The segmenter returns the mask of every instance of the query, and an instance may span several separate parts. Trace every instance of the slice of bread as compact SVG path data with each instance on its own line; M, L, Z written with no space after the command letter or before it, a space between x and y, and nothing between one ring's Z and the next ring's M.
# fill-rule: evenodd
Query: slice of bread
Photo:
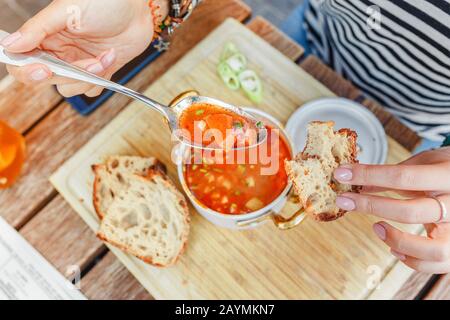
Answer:
M95 175L94 182L94 186L93 201L95 210L99 218L103 220L103 218L117 195L123 190L129 186L130 182L134 175L146 176L150 170L157 168L165 172L165 166L156 159L151 157L147 158L132 156L111 156L106 160L105 164L95 165L92 167Z
M358 191L358 188L350 185L342 184L336 181L333 176L333 171L342 164L348 164L357 163L357 146L356 144L357 136L356 132L346 129L342 129L336 132L333 130L334 122L317 122L309 122L306 146L302 153L298 154L293 160L285 162L285 167L290 180L293 184L294 190L297 195L306 212L312 215L316 220L323 221L329 221L334 220L344 215L346 211L342 210L335 205L336 198L339 193L351 191Z
M110 205L102 221L97 236L101 239L155 266L164 267L174 264L182 252L187 242L189 230L189 212L185 198L176 188L166 175L156 170L150 170L146 177L135 175L129 181L129 185L118 194Z

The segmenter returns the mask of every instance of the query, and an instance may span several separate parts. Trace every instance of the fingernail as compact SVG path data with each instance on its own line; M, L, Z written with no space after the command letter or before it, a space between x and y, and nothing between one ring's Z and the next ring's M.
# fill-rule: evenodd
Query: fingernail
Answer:
M22 37L22 34L19 32L14 32L16 33L11 34L5 38L1 41L1 45L5 47L8 47L15 43L17 41Z
M343 167L336 169L334 172L334 177L339 181L348 181L352 180L352 177L353 175L351 170L347 168L341 168Z
M101 59L101 62L103 66L105 69L110 67L114 62L116 58L116 54L114 49L110 49Z
M402 261L406 260L406 256L405 255L395 251L391 249L391 254L397 258L401 261Z
M386 240L386 229L381 224L377 223L373 225L373 229L376 235L382 240Z
M104 69L101 63L96 63L92 65L87 67L86 70L91 73L98 74L103 72L104 70Z
M47 79L49 76L48 72L42 68L34 70L31 74L31 79L35 81L41 81Z
M338 196L336 200L336 205L340 208L347 211L351 211L355 210L356 206L355 202L352 199L340 196Z

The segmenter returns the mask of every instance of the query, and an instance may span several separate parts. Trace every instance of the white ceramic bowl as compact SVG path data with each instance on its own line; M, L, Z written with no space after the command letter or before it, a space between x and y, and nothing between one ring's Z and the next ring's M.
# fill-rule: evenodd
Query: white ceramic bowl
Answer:
M184 190L196 210L207 220L220 227L235 229L246 229L255 227L265 222L271 218L280 229L287 229L299 224L304 218L303 214L300 212L292 217L292 219L283 219L277 215L285 205L292 186L290 182L278 197L268 205L257 211L245 214L236 215L228 214L224 214L213 210L205 206L198 201L189 189L186 183L184 173L185 164L178 163L178 173L179 179ZM292 146L291 142L283 128L280 122L270 115L260 110L252 108L245 108L243 109L256 117L256 118L273 127L279 129L288 146L292 156Z
M335 130L342 128L350 128L358 133L358 145L361 149L358 153L358 159L361 163L368 164L384 164L386 160L388 149L387 138L383 126L373 113L359 103L343 98L323 98L315 100L309 102L297 109L291 116L286 126L286 131L290 138L294 148L294 153L302 151L305 145L307 133L307 126L310 121L326 121L333 120L335 123Z

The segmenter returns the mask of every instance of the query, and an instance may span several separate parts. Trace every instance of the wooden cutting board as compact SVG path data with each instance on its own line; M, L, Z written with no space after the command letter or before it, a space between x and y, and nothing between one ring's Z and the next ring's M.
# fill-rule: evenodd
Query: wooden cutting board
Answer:
M156 299L340 299L391 298L413 272L394 259L384 244L378 240L372 231L372 225L377 219L363 214L350 214L336 222L320 223L310 220L293 230L281 231L269 224L247 231L232 231L216 227L201 217L191 207L192 225L188 248L176 266L165 269L159 269L148 265L114 248L109 247ZM252 104L239 92L232 92L226 89L216 74L216 68L222 48L227 41L233 41L249 59L251 67L258 72L263 80L265 99L259 107L285 123L298 106L317 98L334 96L331 92L275 49L235 20L229 19L175 65L147 90L145 94L166 104L183 90L196 89L203 95L214 97L238 105L247 106ZM177 183L176 168L171 161L171 147L170 134L161 116L137 103L132 103L51 177L51 182L95 232L99 223L92 207L92 180L91 165L102 161L106 156L114 154L154 156L166 163L171 177ZM388 163L396 163L410 156L408 152L390 137ZM410 232L418 233L422 231L421 226L408 226Z

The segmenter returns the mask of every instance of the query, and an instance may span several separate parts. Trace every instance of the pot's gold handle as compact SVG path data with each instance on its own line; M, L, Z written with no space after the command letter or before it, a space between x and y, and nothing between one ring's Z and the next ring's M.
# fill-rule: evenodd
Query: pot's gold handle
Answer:
M174 106L184 99L191 96L199 96L200 94L198 91L194 90L191 90L183 92L174 98L169 104L170 108Z
M301 208L295 212L292 216L288 218L284 218L284 217L274 212L262 216L251 220L241 221L237 221L237 226L242 228L247 227L257 226L262 222L268 219L271 219L275 226L281 230L286 230L291 229L297 226L303 222L306 217L306 213L303 208Z
M284 218L283 216L273 213L270 216L275 226L281 230L287 230L295 227L303 222L306 217L306 213L303 208L302 208L295 212L295 214L288 218Z

